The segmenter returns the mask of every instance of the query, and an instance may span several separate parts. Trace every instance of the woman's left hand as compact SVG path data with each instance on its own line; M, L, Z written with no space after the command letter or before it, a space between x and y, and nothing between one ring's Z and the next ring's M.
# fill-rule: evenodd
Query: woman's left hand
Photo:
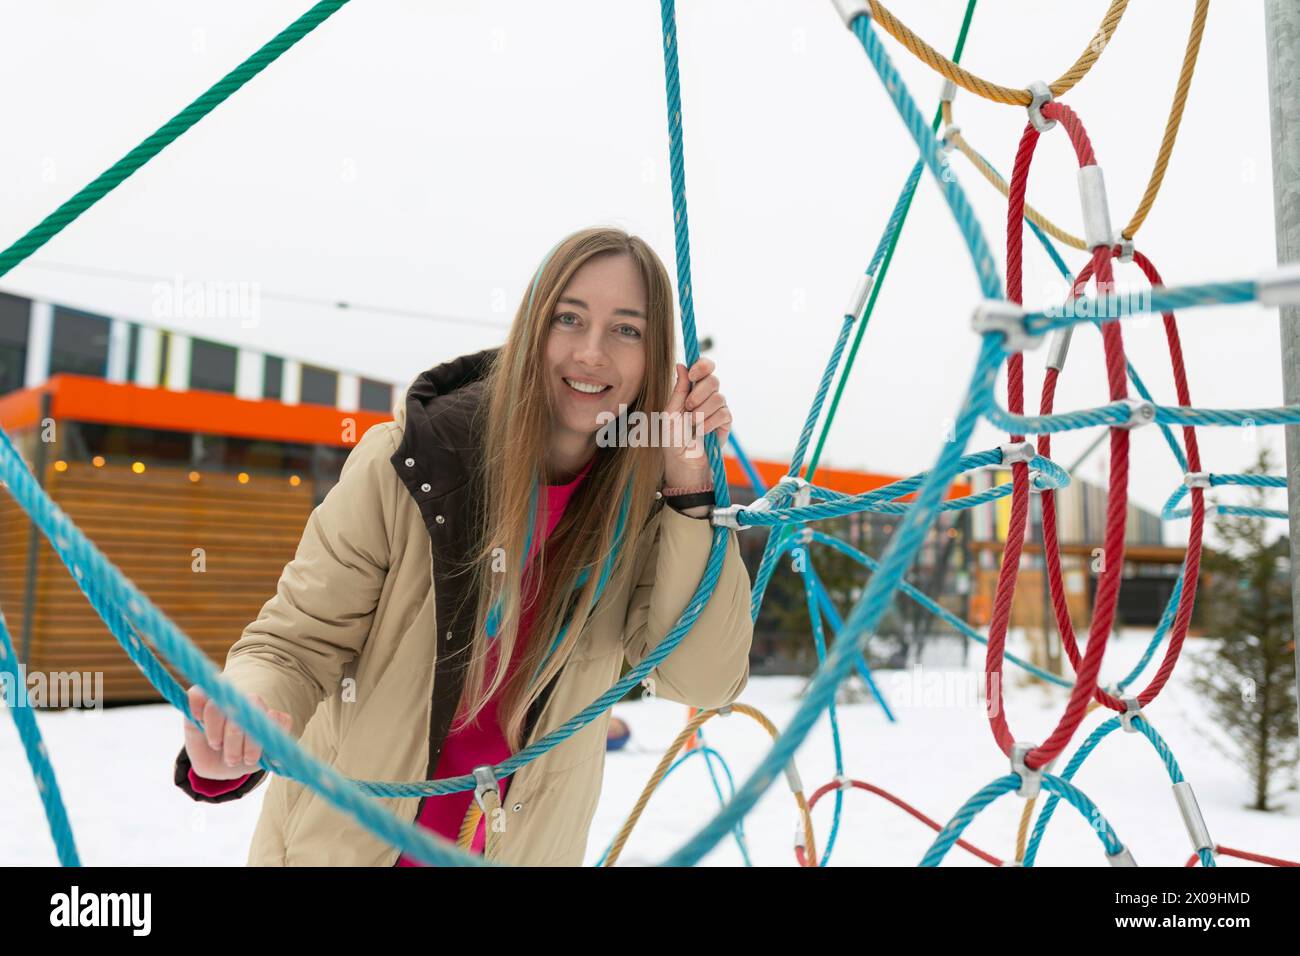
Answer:
M705 448L704 436L716 431L719 444L725 446L732 421L732 414L719 390L719 380L713 373L715 362L702 356L689 370L681 363L676 364L677 377L664 414L671 416L680 416L680 422L670 418L673 439L665 445L665 485L671 487L685 487L711 483L712 475Z

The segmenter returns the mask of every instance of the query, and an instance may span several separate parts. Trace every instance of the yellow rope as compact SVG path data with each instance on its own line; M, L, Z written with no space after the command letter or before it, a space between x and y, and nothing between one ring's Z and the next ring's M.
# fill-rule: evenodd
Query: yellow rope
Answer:
M690 720L668 748L615 839L604 861L604 866L614 866L650 798L670 768L677 755L694 736L699 727L711 719L720 715L718 710L700 711ZM802 819L806 844L810 859L815 862L816 855L812 822L806 799L801 789L794 794ZM757 722L775 739L779 737L779 729L755 707L735 702L730 709L736 713L744 714Z
M1026 850L1029 825L1037 799L1037 798L1026 799L1019 826L1016 843L1015 860L1022 864ZM1101 705L1094 697L1085 712L1085 717L1089 715Z
M1033 100L1029 90L1001 86L990 82L966 70L930 46L898 19L878 0L869 0L872 18L912 53L937 72L958 85L986 99L1004 104L1028 107ZM1096 32L1074 64L1054 82L1049 85L1054 97L1059 97L1074 87L1089 71L1100 56L1126 9L1129 0L1112 0Z
M475 802L471 801L461 825L457 841L459 848L467 852L471 850L474 836L479 822L483 817L483 812ZM489 822L485 827L486 844L484 856L491 859L497 855L501 834ZM487 791L483 798L488 810L488 820L491 821L497 810L501 807L498 791Z
M1125 239L1132 239L1145 220L1161 187L1178 132L1196 64L1208 11L1209 0L1197 0L1179 79L1171 107L1160 149L1145 192L1130 222L1121 232Z
M476 803L471 801L461 826L458 837L458 848L467 851L471 849L473 838L482 814Z
M1128 225L1121 232L1126 240L1133 239L1146 218L1160 190L1176 140L1193 76L1206 21L1209 0L1197 0L1178 82L1165 127L1165 133L1144 194ZM969 159L986 180L1006 196L1008 192L1008 184L965 139L959 131L951 131L945 139ZM1031 205L1026 204L1025 216L1054 238L1070 247L1084 251L1088 248L1084 240L1058 226ZM951 101L942 103L943 120L949 128L953 123L953 109Z
M1033 811L1037 801L1037 797L1025 800L1017 835L1015 855L1015 860L1023 865L1024 856L1026 851L1028 830L1033 815Z
M981 173L987 181L996 187L1005 198L1010 191L1007 183L963 137L959 131L954 130L947 135L945 142L950 143L967 157ZM1059 227L1027 202L1025 208L1025 216L1047 233L1061 242L1074 248L1086 251L1088 247L1083 239ZM942 104L943 119L946 125L951 128L953 114L951 101L947 101Z

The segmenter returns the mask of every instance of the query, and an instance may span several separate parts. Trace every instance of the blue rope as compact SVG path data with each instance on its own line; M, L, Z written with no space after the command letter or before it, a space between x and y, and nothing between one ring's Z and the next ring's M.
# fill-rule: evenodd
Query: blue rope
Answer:
M1281 510L1260 508L1245 506L1219 505L1215 507L1219 514L1289 520L1289 513Z
M987 645L987 638L949 610L943 607L904 579L899 585L900 591L969 638L983 645ZM838 539L820 532L813 532L814 540L833 548L861 563L874 572L879 571L879 562L865 553ZM1074 687L1072 682L1042 669L1006 651L1005 658L1030 673L1048 682L1067 688Z
M915 505L903 518L865 592L824 663L818 669L789 726L736 795L732 802L665 862L671 866L690 865L724 837L730 826L753 806L787 764L850 669L862 636L871 630L890 605L894 591L921 544L937 512L940 497L958 471L960 457L971 436L981 407L988 401L1004 354L994 335L985 335L970 386L954 425L953 440L944 444L936 465L917 494ZM944 182L942 151L870 26L868 17L857 17L852 26L916 142L932 174L939 183L964 235L986 296L999 299L1001 287L987 244L957 182Z
M1026 216L1024 220L1067 282L1069 288L1073 291L1075 281L1073 276L1054 243L1039 226ZM1182 471L1186 472L1188 468L1185 456L1170 428L1162 423L1159 427ZM1131 361L1126 357L1125 361L1128 376L1141 397L1145 400L1154 403L1154 399ZM1098 330L1102 326L1097 321ZM993 169L992 165L988 164L989 168Z
M864 655L860 652L855 663L859 673L889 721L895 723L896 718L875 681ZM810 562L808 568L819 603L831 622L833 631L838 634L842 624L840 617ZM766 492L762 479L732 433L730 440L755 496L764 497ZM782 534L778 537L779 532L770 537L764 552L764 559L767 563L767 575L769 579L775 565L775 560L781 554L795 547L790 534ZM751 605L754 621L761 606L761 596L759 602ZM776 538L776 544L772 544L772 538Z
M6 674L10 684L12 697L4 695L16 725L43 807L60 864L64 867L81 865L60 789L27 694L26 684L20 671L20 665L3 613L0 613L0 673Z
M865 659L864 654L860 652L854 661L859 674L880 707L889 723L896 723L897 719L883 694L877 685L872 672ZM842 620L814 568L810 562L809 571L822 611L830 621L833 633L838 635L843 626Z
M1020 777L1012 772L995 780L970 798L938 835L920 863L923 867L938 866L974 818L986 807L1004 794L1019 789ZM1119 853L1124 848L1109 823L1090 799L1067 780L1044 772L1040 783L1043 789L1066 800L1075 807L1094 830L1108 855Z
M729 792L734 794L734 779L729 767L721 754L713 748L703 745L687 751L673 762L660 781L660 786L681 766L695 755L703 756L710 772L720 804L725 805L726 800L717 786L716 776L713 770L713 761L720 763L728 785ZM743 822L737 824L734 832L745 866L752 867L752 862L744 836ZM596 867L602 867L612 850L617 834L612 839L594 865Z
M1256 281L1251 279L1173 287L1164 286L1135 291L1118 291L1098 298L1081 297L1064 306L1058 306L1046 311L1029 311L1024 318L1025 330L1033 336L1084 322L1108 322L1142 314L1171 312L1196 306L1211 306L1247 303L1256 300Z
M705 764L709 774L710 781L720 806L724 806L735 789L734 779L726 762L718 751L708 746L703 725L695 730L699 741L699 747L693 749L704 751ZM753 867L744 833L744 820L738 822L733 833L745 867ZM721 765L727 780L728 796L724 796L718 781L714 765L715 757ZM669 768L669 772L689 756L690 751L686 752Z
M826 645L821 612L817 600L817 595L811 570L812 566L811 554L806 548L803 555L804 567L802 575L805 593L819 666L824 663L826 656ZM832 736L836 778L844 774L843 754L834 694L827 704ZM843 789L836 787L831 829L819 865L826 866L832 853L839 828L843 803Z
M1063 780L1070 781L1100 742L1120 727L1122 723L1120 716L1114 716L1104 722L1086 739L1073 756L1061 776ZM1179 784L1185 779L1175 758L1167 744L1150 723L1144 717L1138 716L1133 719L1133 725L1152 745L1164 764L1172 784ZM1060 800L1060 796L1054 793L1048 799L1038 817L1027 845L1023 862L1024 867L1033 867L1041 840ZM1215 866L1212 850L1198 851L1204 866Z
M1126 423L1129 409L1124 403L1048 416L1014 416L997 406L993 383L1006 355L999 332L986 333L949 440L940 450L933 469L865 496L845 496L822 489L822 503L781 509L794 490L786 481L770 492L771 510L747 513L748 523L771 525L750 608L756 616L778 555L785 552L797 524L854 510L877 510L902 517L879 563L861 556L875 570L864 593L843 623L832 648L826 649L819 608L834 611L810 566L804 578L821 663L789 726L723 809L664 863L672 866L694 863L728 833L739 833L742 819L786 767L824 708L834 712L834 690L855 666L863 666L862 646L900 590L920 600L904 577L938 513L1002 498L996 489L953 502L942 500L946 489L974 456L962 456L980 417L1009 432L1036 434ZM486 861L392 815L370 796L409 797L462 791L474 787L473 775L419 782L350 781L309 755L224 679L203 653L109 562L37 485L6 435L0 430L0 473L17 501L52 544L93 606L132 659L169 702L188 715L186 695L140 636L145 634L162 654L264 748L263 767L307 785L380 838L422 862L443 865L484 865ZM1003 290L986 239L955 176L946 176L943 150L894 67L867 16L857 16L850 25L916 145L920 158L903 191L915 189L923 165L935 178L966 245L984 298L1000 300ZM674 0L661 0L666 94L679 304L688 367L700 357L693 307ZM1033 335L1087 321L1098 323L1147 312L1251 301L1257 294L1254 280L1152 289L1144 294L1075 300L1067 310L1027 313L1024 327ZM729 540L727 528L715 527L706 568L695 594L668 636L636 667L567 723L493 769L499 778L510 775L590 723L670 655L691 628L715 588ZM1300 406L1237 410L1156 406L1157 424L1241 426L1300 423ZM970 799L937 840L923 863L936 864L972 817L999 795L1019 786L1017 776L1000 778ZM853 320L846 317L798 444L792 472L797 473ZM1043 787L1087 816L1100 817L1090 800L1067 781L1045 773ZM729 505L728 483L716 433L704 439L720 508ZM1064 487L1069 479L1054 463L1038 458L1038 488ZM61 860L72 846L70 827L46 806ZM32 760L42 794L52 793L53 769ZM1122 848L1105 819L1097 832L1109 854ZM884 234L892 241L905 206L900 198ZM880 268L888 243L883 236L867 272ZM886 500L915 492L915 501L903 506ZM597 591L598 596L612 567L607 556ZM1149 396L1130 364L1129 373L1143 398ZM1177 459L1184 461L1171 433L1164 429ZM1126 682L1145 666L1155 642ZM844 549L827 535L812 538ZM1238 513L1271 513L1264 509L1238 509ZM30 759L32 735L23 731ZM1064 262L1046 245L1064 272ZM841 758L836 726L837 768Z
M763 510L738 509L737 518L745 526L779 525L837 517L864 512L903 514L910 510L911 504L891 503L885 499L899 498L912 493L925 481L930 473L924 472L857 495L849 495L809 485L810 493L825 496L828 500L799 507L774 507ZM1058 464L1041 456L1034 456L1029 465L1040 472L1033 485L1040 490L1060 489L1070 485L1070 477ZM953 511L973 507L1011 495L1014 485L1010 482L961 498L945 500L938 507L938 511ZM1002 460L1000 448L963 456L958 465L960 474L978 467L1000 464ZM772 500L768 494L762 500Z
M1208 473L1210 487L1228 486L1232 485L1265 488L1287 488L1287 481L1284 476L1274 476L1251 474L1220 474ZM1186 484L1177 488L1161 509L1161 519L1168 520L1184 518L1191 516L1191 509L1178 509L1177 505L1188 495L1190 489ZM1216 507L1220 514L1241 514L1260 517L1289 519L1288 513L1283 511L1243 506L1221 505Z
M693 304L687 203L685 191L684 150L674 0L662 0L661 5L667 112L669 135L669 162L673 201L677 282L687 368L693 367L700 355ZM713 477L715 496L719 506L724 507L730 504L727 478L716 431L705 435L705 444Z

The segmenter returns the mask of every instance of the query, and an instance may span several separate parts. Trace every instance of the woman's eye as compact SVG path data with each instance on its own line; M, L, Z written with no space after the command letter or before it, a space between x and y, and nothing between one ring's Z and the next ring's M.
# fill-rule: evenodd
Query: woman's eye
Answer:
M571 319L576 322L577 317L572 313L563 313L555 316L554 321L563 325L568 325L572 323L564 321L567 319Z
M619 328L621 332L628 337L637 339L641 338L641 331L634 326L626 325Z

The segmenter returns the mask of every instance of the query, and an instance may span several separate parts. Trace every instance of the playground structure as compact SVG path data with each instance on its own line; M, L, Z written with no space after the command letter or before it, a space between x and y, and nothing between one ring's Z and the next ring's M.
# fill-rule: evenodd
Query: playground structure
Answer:
M479 815L500 806L493 783L550 750L618 701L676 649L706 603L717 580L729 532L770 529L752 595L755 618L779 557L798 556L820 665L789 725L782 731L747 704L692 715L601 863L612 865L654 790L704 724L725 712L749 715L773 737L773 747L714 817L662 863L689 866L728 836L779 776L786 777L802 820L794 854L801 866L827 865L837 836L843 795L854 788L882 796L938 832L921 865L938 865L955 843L991 864L1033 865L1043 833L1062 799L1089 821L1111 865L1136 865L1133 855L1073 777L1096 746L1117 728L1145 736L1165 765L1193 846L1189 865L1213 866L1217 853L1275 865L1297 864L1216 844L1174 756L1144 712L1165 686L1178 662L1195 602L1208 488L1237 484L1286 487L1286 478L1210 473L1200 459L1195 427L1300 424L1300 406L1254 409L1193 408L1174 310L1254 301L1268 307L1300 303L1300 269L1292 265L1260 278L1166 288L1150 256L1136 248L1136 235L1154 205L1176 139L1205 24L1209 0L1196 0L1178 87L1146 192L1127 226L1112 229L1101 168L1080 117L1059 99L1089 74L1106 47L1093 41L1059 80L1018 89L993 84L958 65L976 3L970 0L952 59L935 51L876 0L832 0L832 6L858 41L920 152L873 256L856 285L784 478L767 490L750 468L758 501L733 506L716 436L705 439L718 500L709 562L695 594L676 625L647 658L561 727L496 766L469 775L433 781L351 781L312 757L223 679L213 663L108 561L42 490L9 439L0 431L0 474L13 497L47 538L126 653L171 704L188 715L184 689L162 667L160 654L263 746L263 767L307 785L370 831L415 859L431 865L484 865L485 859L463 852ZM934 177L966 244L983 298L975 307L972 324L982 345L961 406L932 469L869 492L848 496L814 483L820 454L920 179L927 170ZM1005 661L1069 690L1069 701L1055 730L1041 744L1016 738L1004 707L990 708L990 728L1009 766L941 825L877 786L847 776L840 753L834 691L853 672L859 672L888 714L862 653L867 640L899 591L986 648L986 695L1001 700ZM1097 686L1122 580L1130 432L1153 423L1162 433L1184 478L1161 515L1191 521L1181 578L1146 651L1126 677L1110 688ZM1085 650L1081 652L1064 599L1052 494L1071 478L1051 457L1051 434L1090 427L1109 429L1110 471L1105 554ZM1012 503L992 622L984 636L903 579L938 512L980 506L1008 496ZM2 277L349 1L323 0L1 254ZM1005 645L1031 494L1041 495L1048 580L1062 645L1076 676L1067 681L1006 653ZM687 365L699 358L693 303L674 1L661 0L678 295ZM1029 171L1042 133L1064 132L1078 160L1085 235L1081 239L1048 221L1026 203ZM957 86L1000 103L1027 108L1029 117L1006 181L951 123ZM1086 321L1099 329L1105 353L1109 403L1095 408L1057 413L1053 400L1074 327ZM1162 315L1175 382L1176 404L1158 404L1123 351L1122 320L1147 313ZM944 174L956 149L1008 198L1006 287L957 177ZM371 796L415 797L469 790L477 793L458 848L382 809ZM62 864L80 863L57 783L29 707L13 709ZM1004 861L960 839L967 825L987 804L1012 791L1026 800L1015 860ZM812 544L842 551L872 572L858 604L841 620L818 580L812 558ZM947 79L938 114L928 123L889 59L877 24ZM890 544L878 561L814 527L816 521L859 511L899 516ZM1024 222L1065 279L1067 306L1025 307L1022 292ZM793 758L822 711L828 710L836 746L836 776L806 797ZM1012 482L960 498L943 500L954 477L973 468L1009 465ZM1051 334L1038 414L1024 414L1024 356ZM1059 776L1049 771L1090 711L1104 707L1116 712L1088 737ZM834 820L823 851L817 849L810 810L834 791ZM1114 291L1115 263L1137 265L1151 286L1140 295ZM980 418L1009 433L1009 441L995 449L966 451ZM1097 33L1107 38L1119 25L1128 0L1112 0ZM1071 273L1052 238L1090 255L1079 273ZM18 659L0 618L0 665L12 672ZM1131 690L1163 642L1166 646L1158 668L1139 692ZM1009 375L1006 407L999 406L993 387L1004 361ZM809 447L837 372L841 377L810 458ZM489 828L488 859L502 837ZM1033 809L1044 790L1050 796L1034 821ZM700 745L711 772L717 753ZM823 613L837 637L827 646ZM1271 518L1286 513L1234 508Z

